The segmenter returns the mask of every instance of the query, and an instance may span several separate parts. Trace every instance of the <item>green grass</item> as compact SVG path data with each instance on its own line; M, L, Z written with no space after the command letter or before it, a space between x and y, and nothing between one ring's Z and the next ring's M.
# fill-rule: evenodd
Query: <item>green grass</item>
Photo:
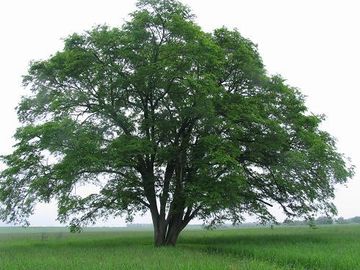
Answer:
M304 227L246 228L210 231L190 230L183 232L176 248L154 248L152 242L152 231L134 231L114 229L92 229L80 234L68 234L64 228L42 228L16 229L0 228L0 269L8 270L15 269L139 269L258 269L302 269L351 270L360 269L360 226L334 226L316 228L315 230Z

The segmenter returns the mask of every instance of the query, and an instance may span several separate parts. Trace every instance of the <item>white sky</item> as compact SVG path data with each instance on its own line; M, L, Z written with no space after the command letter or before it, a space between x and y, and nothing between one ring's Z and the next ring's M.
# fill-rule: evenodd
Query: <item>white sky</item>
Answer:
M323 113L328 117L322 127L338 139L338 150L351 158L354 165L360 168L360 143L358 133L358 118L360 114L359 98L360 78L359 70L360 56L360 37L359 33L360 19L360 2L356 0L271 0L225 0L219 1L183 0L182 2L189 5L197 17L196 21L207 32L224 25L230 28L237 28L242 34L258 45L259 51L270 74L280 73L290 85L298 87L307 97L307 105L313 113ZM14 143L12 136L19 125L14 108L17 104L21 95L27 94L21 85L21 76L25 74L30 60L45 59L62 48L63 43L61 39L74 32L81 32L99 24L106 24L119 27L135 8L135 0L104 0L100 1L88 0L55 0L51 1L41 0L13 0L0 2L0 147L0 154L8 153ZM357 174L345 187L337 187L335 203L338 208L339 216L349 217L360 215L360 190L359 175ZM31 219L31 224L39 226L56 225L56 206L52 205L38 205L35 215ZM98 225L120 226L124 224L124 220L118 219L98 223ZM148 217L135 219L135 222L151 222Z

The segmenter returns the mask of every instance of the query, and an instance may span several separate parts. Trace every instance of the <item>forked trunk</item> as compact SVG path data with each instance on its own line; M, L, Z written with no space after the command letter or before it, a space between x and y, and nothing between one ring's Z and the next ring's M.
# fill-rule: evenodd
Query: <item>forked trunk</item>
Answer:
M184 225L180 223L174 224L170 224L166 225L165 221L160 223L163 223L161 224L157 224L157 227L154 223L154 243L156 247L167 246L175 246L180 233L185 227Z

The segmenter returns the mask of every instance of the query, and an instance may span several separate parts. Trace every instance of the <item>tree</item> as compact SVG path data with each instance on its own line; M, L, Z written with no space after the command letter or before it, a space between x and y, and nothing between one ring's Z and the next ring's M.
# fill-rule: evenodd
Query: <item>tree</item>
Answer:
M346 224L349 222L347 220L342 217L340 217L334 221L338 224Z
M317 218L316 217L315 223L320 225L329 224L333 224L334 221L333 221L332 217L326 216L321 216Z
M21 100L16 112L22 125L14 134L17 141L13 153L1 157L7 168L1 172L0 188L1 216L2 220L26 225L36 203L56 199L58 204L58 220L69 223L73 231L100 218L126 214L129 219L136 213L150 211L153 223L155 246L175 245L180 232L195 217L210 225L216 225L227 220L237 223L242 221L245 213L257 215L261 221L275 220L269 210L272 205L279 204L288 216L311 216L314 212L331 213L337 211L331 201L334 196L334 183L345 183L352 174L352 169L336 150L334 140L329 134L319 129L322 118L307 111L302 94L296 89L286 84L280 76L268 76L255 45L236 31L222 28L206 34L193 22L193 16L188 8L174 0L140 0L130 20L120 28L100 26L82 34L73 34L65 40L64 49L46 60L31 63L28 74L24 78L24 84L31 92ZM99 192L84 196L74 193L76 185L97 184Z
M348 219L349 223L360 223L360 216L356 216Z

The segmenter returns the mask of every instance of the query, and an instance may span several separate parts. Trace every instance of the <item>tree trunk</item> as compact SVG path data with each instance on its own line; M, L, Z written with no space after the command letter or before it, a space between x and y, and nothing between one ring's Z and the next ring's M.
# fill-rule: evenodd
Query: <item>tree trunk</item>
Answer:
M152 213L152 217L154 232L154 244L156 247L163 246L165 242L166 234L166 225L165 220L161 219L157 213Z
M173 226L173 227L168 228L168 233L167 233L165 241L165 245L170 246L175 246L179 235L182 230L181 227L177 226Z
M154 228L154 244L156 247L160 247L165 245L165 232L160 230L159 228Z
M185 227L181 219L180 221L179 221L174 224L167 224L166 226L165 220L161 222L156 224L154 222L154 244L156 247L167 246L175 246L179 235L180 233Z

